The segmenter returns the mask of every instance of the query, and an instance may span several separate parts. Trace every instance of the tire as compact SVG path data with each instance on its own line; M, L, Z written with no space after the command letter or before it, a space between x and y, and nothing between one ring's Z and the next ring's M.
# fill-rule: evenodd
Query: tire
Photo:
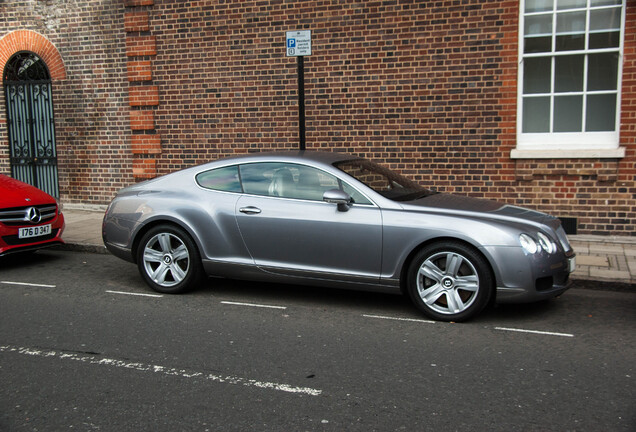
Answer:
M137 250L137 262L138 268L145 282L154 290L163 293L173 294L185 292L191 290L201 281L203 273L200 255L194 242L186 232L178 227L170 225L160 225L151 229L142 237Z
M489 303L494 291L493 279L489 264L484 257L472 248L462 243L456 242L446 242L428 245L417 253L408 269L407 280L407 290L414 304L427 316L435 320L459 322L473 318Z

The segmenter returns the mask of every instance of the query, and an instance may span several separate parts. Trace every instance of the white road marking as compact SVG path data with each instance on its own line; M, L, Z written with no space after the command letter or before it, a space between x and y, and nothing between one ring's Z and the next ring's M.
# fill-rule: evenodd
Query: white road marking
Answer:
M30 283L19 282L5 281L0 281L0 284L15 285L25 286L36 287L54 288L57 286L55 285L40 284Z
M499 327L495 327L495 330L507 331L516 332L536 334L543 335L555 336L566 337L574 337L574 334L542 331L531 330L523 329L507 328Z
M495 330L528 333L534 334L554 336L567 337L574 337L574 334L543 331L530 330L524 329L507 328L501 327L495 327ZM364 317L371 318L390 320L424 323L431 324L435 324L435 321L416 319L385 316L363 314Z
M72 360L87 364L105 366L135 370L142 372L159 373L165 375L183 378L198 378L223 383L281 391L290 393L305 394L312 396L317 396L322 394L322 390L305 387L298 387L281 383L267 382L236 376L227 375L227 376L210 374L189 370L165 367L164 366L125 361L112 358L104 358L94 355L87 355L70 352L11 346L0 346L0 352L15 353L43 358L54 358L62 360Z
M281 306L267 305L259 304L245 303L237 302L225 301L221 301L222 304L231 305L246 306L250 307L265 308L277 309L286 310L287 308L288 307Z
M126 292L120 291L106 290L107 293L124 295L139 296L161 298L164 296L162 295L154 294L138 293Z
M371 318L379 319L392 320L410 322L414 322L431 324L435 324L436 322L434 321L418 319L406 318L393 317L385 316L373 315L369 315L363 314L364 317Z

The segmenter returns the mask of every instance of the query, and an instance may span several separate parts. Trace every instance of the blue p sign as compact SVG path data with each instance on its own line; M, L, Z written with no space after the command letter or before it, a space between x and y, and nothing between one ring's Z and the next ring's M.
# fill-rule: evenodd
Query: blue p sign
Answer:
M295 48L296 46L296 39L288 39L287 42L287 47L290 48Z

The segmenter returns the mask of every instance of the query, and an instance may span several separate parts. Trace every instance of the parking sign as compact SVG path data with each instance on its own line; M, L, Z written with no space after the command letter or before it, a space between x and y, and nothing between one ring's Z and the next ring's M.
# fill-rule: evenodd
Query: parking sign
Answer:
M298 31L290 31L286 32L286 48L287 56L307 56L311 55L311 30L302 30Z

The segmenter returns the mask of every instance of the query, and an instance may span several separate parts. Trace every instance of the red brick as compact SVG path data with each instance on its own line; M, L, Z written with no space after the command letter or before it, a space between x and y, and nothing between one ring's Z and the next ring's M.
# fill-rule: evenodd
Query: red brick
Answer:
M155 106L159 104L159 94L157 86L134 86L129 88L129 106Z
M152 6L154 4L154 0L125 0L125 6L128 7L148 6Z
M131 138L131 146L133 154L152 154L156 155L161 154L161 136L154 134L152 135L133 135Z
M149 31L150 27L149 22L149 16L148 12L126 12L124 15L124 28L126 32L140 32Z
M150 61L131 61L129 60L127 64L127 75L128 81L148 81L152 80L152 65Z
M126 54L128 57L141 56L153 56L157 54L156 47L156 37L153 35L146 35L142 36L126 36Z
M140 130L151 130L155 128L155 116L154 111L150 110L131 110L129 115L130 121L130 127L133 131Z

